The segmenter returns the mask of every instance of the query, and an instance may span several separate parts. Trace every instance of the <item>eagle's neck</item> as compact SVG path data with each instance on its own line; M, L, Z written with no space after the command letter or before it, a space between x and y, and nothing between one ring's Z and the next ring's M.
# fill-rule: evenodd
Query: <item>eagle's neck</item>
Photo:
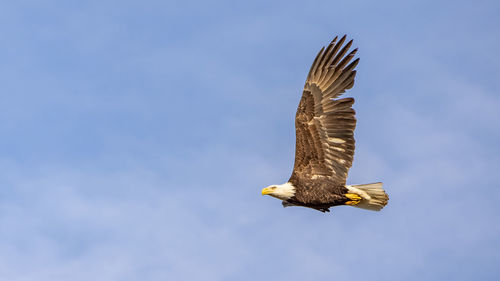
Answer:
M282 200L287 200L291 198L295 195L295 191L296 189L294 185L293 187L293 184L289 182L279 185L276 185L276 190L275 188L274 192L270 195Z

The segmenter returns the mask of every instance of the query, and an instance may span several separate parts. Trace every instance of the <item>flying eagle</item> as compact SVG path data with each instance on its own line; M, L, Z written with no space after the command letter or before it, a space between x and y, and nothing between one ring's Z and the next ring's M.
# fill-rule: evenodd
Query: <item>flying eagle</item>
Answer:
M262 195L268 195L282 200L283 207L294 206L300 206L312 208L324 212L329 212L330 207L341 205L347 205L375 211L381 210L388 203L388 196L383 189L381 182L361 185L346 185L348 170L352 165L355 146L354 131L356 124L355 112L352 106L354 102L354 98L337 98L345 91L353 87L356 73L355 68L359 61L359 57L350 63L357 51L357 48L347 54L352 44L352 40L343 46L346 39L345 35L338 41L336 36L328 46L321 49L315 59L308 74L301 99L299 103L295 118L296 136L296 148L294 168L291 176L287 183L279 185L272 185L262 190Z

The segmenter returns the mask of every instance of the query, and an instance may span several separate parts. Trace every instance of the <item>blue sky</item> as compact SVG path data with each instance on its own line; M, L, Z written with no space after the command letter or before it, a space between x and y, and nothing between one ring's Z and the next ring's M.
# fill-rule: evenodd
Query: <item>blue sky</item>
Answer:
M464 280L498 280L500 276L499 172L500 164L500 109L499 3L493 1L304 1L5 1L0 6L0 148L0 280ZM303 208L282 208L278 200L260 195L261 187L286 182L292 170L294 153L294 115L309 66L318 50L335 36L345 34L354 40L360 59L356 84L346 95L355 97L358 122L356 133L357 150L347 183L356 184L383 181L392 200L380 214L341 206L326 214Z

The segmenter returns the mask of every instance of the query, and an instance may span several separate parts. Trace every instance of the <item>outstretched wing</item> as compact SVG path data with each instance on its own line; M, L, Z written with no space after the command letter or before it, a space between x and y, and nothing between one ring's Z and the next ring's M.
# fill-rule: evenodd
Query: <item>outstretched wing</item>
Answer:
M302 97L297 110L295 123L296 129L296 151L294 168L291 179L310 179L323 178L333 180L339 184L345 184L348 170L352 166L355 144L353 133L356 125L355 112L352 106L354 102L353 98L335 99L353 86L356 72L354 69L359 62L359 58L348 64L354 56L358 49L355 49L346 55L352 44L352 40L343 46L346 36L344 36L336 43L337 37L326 47L320 50L312 65L305 84Z

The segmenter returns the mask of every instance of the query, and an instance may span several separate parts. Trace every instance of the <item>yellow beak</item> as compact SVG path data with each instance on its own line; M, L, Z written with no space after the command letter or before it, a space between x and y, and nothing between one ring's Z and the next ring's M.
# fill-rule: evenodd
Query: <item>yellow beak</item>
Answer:
M267 195L273 193L273 190L270 188L265 188L263 189L262 190L262 195Z

